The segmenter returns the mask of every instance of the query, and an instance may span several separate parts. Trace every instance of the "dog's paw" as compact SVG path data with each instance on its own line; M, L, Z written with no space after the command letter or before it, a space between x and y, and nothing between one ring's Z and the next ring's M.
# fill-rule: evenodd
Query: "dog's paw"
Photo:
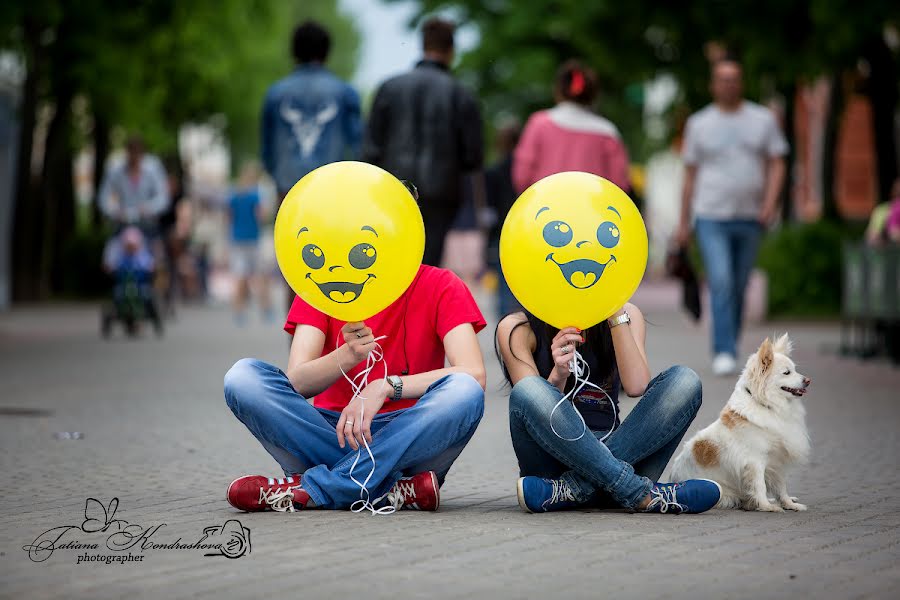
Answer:
M800 503L795 502L796 498L794 498L789 502L781 502L782 507L786 509L800 512L805 511L809 508L805 505Z
M756 510L764 512L784 512L784 509L780 506L776 504L770 503L762 503L758 504Z

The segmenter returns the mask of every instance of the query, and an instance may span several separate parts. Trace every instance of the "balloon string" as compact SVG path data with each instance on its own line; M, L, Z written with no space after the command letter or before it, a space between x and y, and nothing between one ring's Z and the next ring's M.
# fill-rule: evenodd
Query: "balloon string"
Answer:
M360 499L351 504L350 510L355 513L367 510L374 514L390 514L396 511L396 506L386 506L377 509L373 504L367 485L375 473L376 463L374 456L364 434L363 437L363 447L359 448L349 471L349 477L360 489ZM338 365L344 378L348 381L353 392L351 402L357 397L361 399L359 421L361 427L364 417L366 397L362 396L362 392L368 383L368 378L379 361L384 366L384 376L380 378L381 384L379 395L384 391L387 374L387 363L383 360L384 354L383 349L377 341L387 339L387 335L374 338L374 347L370 352L366 359L365 367L353 377L349 376L338 360ZM364 447L372 463L370 471L362 482L354 477L353 472L362 457L362 451ZM335 346L340 347L341 339L339 335Z
M591 368L576 349L572 358L568 364L569 370L575 378L575 384L572 389L561 398L552 409L549 420L552 431L559 438L565 441L578 441L583 437L587 430L586 422L574 403L578 395L585 386L589 386L603 392L613 409L613 418L611 428L599 441L604 442L615 428L617 418L618 418L616 406L605 389L589 381ZM574 438L566 438L559 434L553 424L553 417L556 411L567 400L571 401L576 414L580 420L583 428L581 434Z

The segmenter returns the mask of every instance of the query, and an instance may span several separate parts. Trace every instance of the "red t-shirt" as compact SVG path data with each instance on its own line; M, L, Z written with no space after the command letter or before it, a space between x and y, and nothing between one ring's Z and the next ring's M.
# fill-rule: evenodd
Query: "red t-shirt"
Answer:
M467 286L452 272L422 264L411 285L401 297L381 312L365 321L376 337L388 336L379 342L383 349L388 375L416 374L445 367L444 335L461 324L470 323L477 334L487 325ZM285 331L293 335L298 324L312 325L327 335L322 355L328 354L344 341L340 330L346 323L330 317L311 306L299 297L295 297L284 326ZM340 412L349 402L353 393L349 382L342 377L326 389L314 397L314 406ZM387 401L380 412L387 412L412 406L417 399ZM380 362L369 376L370 382L384 376L384 367ZM364 369L364 361L347 373L351 377Z

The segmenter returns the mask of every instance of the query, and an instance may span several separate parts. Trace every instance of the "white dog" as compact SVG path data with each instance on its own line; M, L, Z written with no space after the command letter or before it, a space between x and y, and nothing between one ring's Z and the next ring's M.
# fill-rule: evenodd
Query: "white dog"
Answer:
M731 396L718 420L696 434L687 442L675 460L671 480L678 481L694 478L712 479L720 484L723 492L717 508L740 507L749 510L780 512L784 509L804 511L807 507L788 494L785 476L790 465L806 462L810 446L805 420L805 409L800 399L806 392L810 379L799 373L790 357L793 344L785 333L773 344L768 337L748 360Z

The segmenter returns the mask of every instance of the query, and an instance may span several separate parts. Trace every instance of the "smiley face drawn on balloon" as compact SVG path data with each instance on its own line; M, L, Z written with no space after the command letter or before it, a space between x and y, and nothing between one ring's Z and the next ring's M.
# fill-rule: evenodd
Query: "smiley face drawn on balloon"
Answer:
M310 241L303 245L301 252L302 261L309 270L305 275L321 292L329 300L342 304L349 303L359 299L367 282L378 277L371 270L377 259L377 251L372 242L361 242L352 246L345 257L337 257L332 263L319 245ZM379 237L376 230L368 225L363 225L360 231L369 233L375 238ZM300 239L301 234L307 234L302 241L307 242L310 233L308 227L302 227L296 236ZM330 279L335 276L339 279Z
M373 316L397 300L409 286L419 269L424 247L424 227L419 209L409 189L393 176L374 165L348 161L325 165L306 175L287 194L279 209L274 228L276 257L285 280L304 301L325 314L341 321L361 321Z
M601 322L623 306L637 289L646 268L648 248L646 229L639 211L627 194L611 182L595 175L581 172L565 172L548 176L526 189L515 202L504 221L500 241L500 260L504 276L511 290L523 308L539 319L557 328L572 326L584 329Z
M609 220L603 221L592 233L595 239L581 239L572 246L572 242L576 239L575 232L570 224L561 220L550 220L542 229L543 240L551 247L559 250L548 253L545 260L556 265L567 283L577 289L588 289L598 283L606 268L616 261L616 256L611 251L620 241L621 232L617 224ZM592 257L604 252L600 248L608 250L605 262L600 262ZM622 217L612 205L607 208L620 223ZM550 209L546 206L539 209L535 220ZM564 253L572 258L558 258Z

